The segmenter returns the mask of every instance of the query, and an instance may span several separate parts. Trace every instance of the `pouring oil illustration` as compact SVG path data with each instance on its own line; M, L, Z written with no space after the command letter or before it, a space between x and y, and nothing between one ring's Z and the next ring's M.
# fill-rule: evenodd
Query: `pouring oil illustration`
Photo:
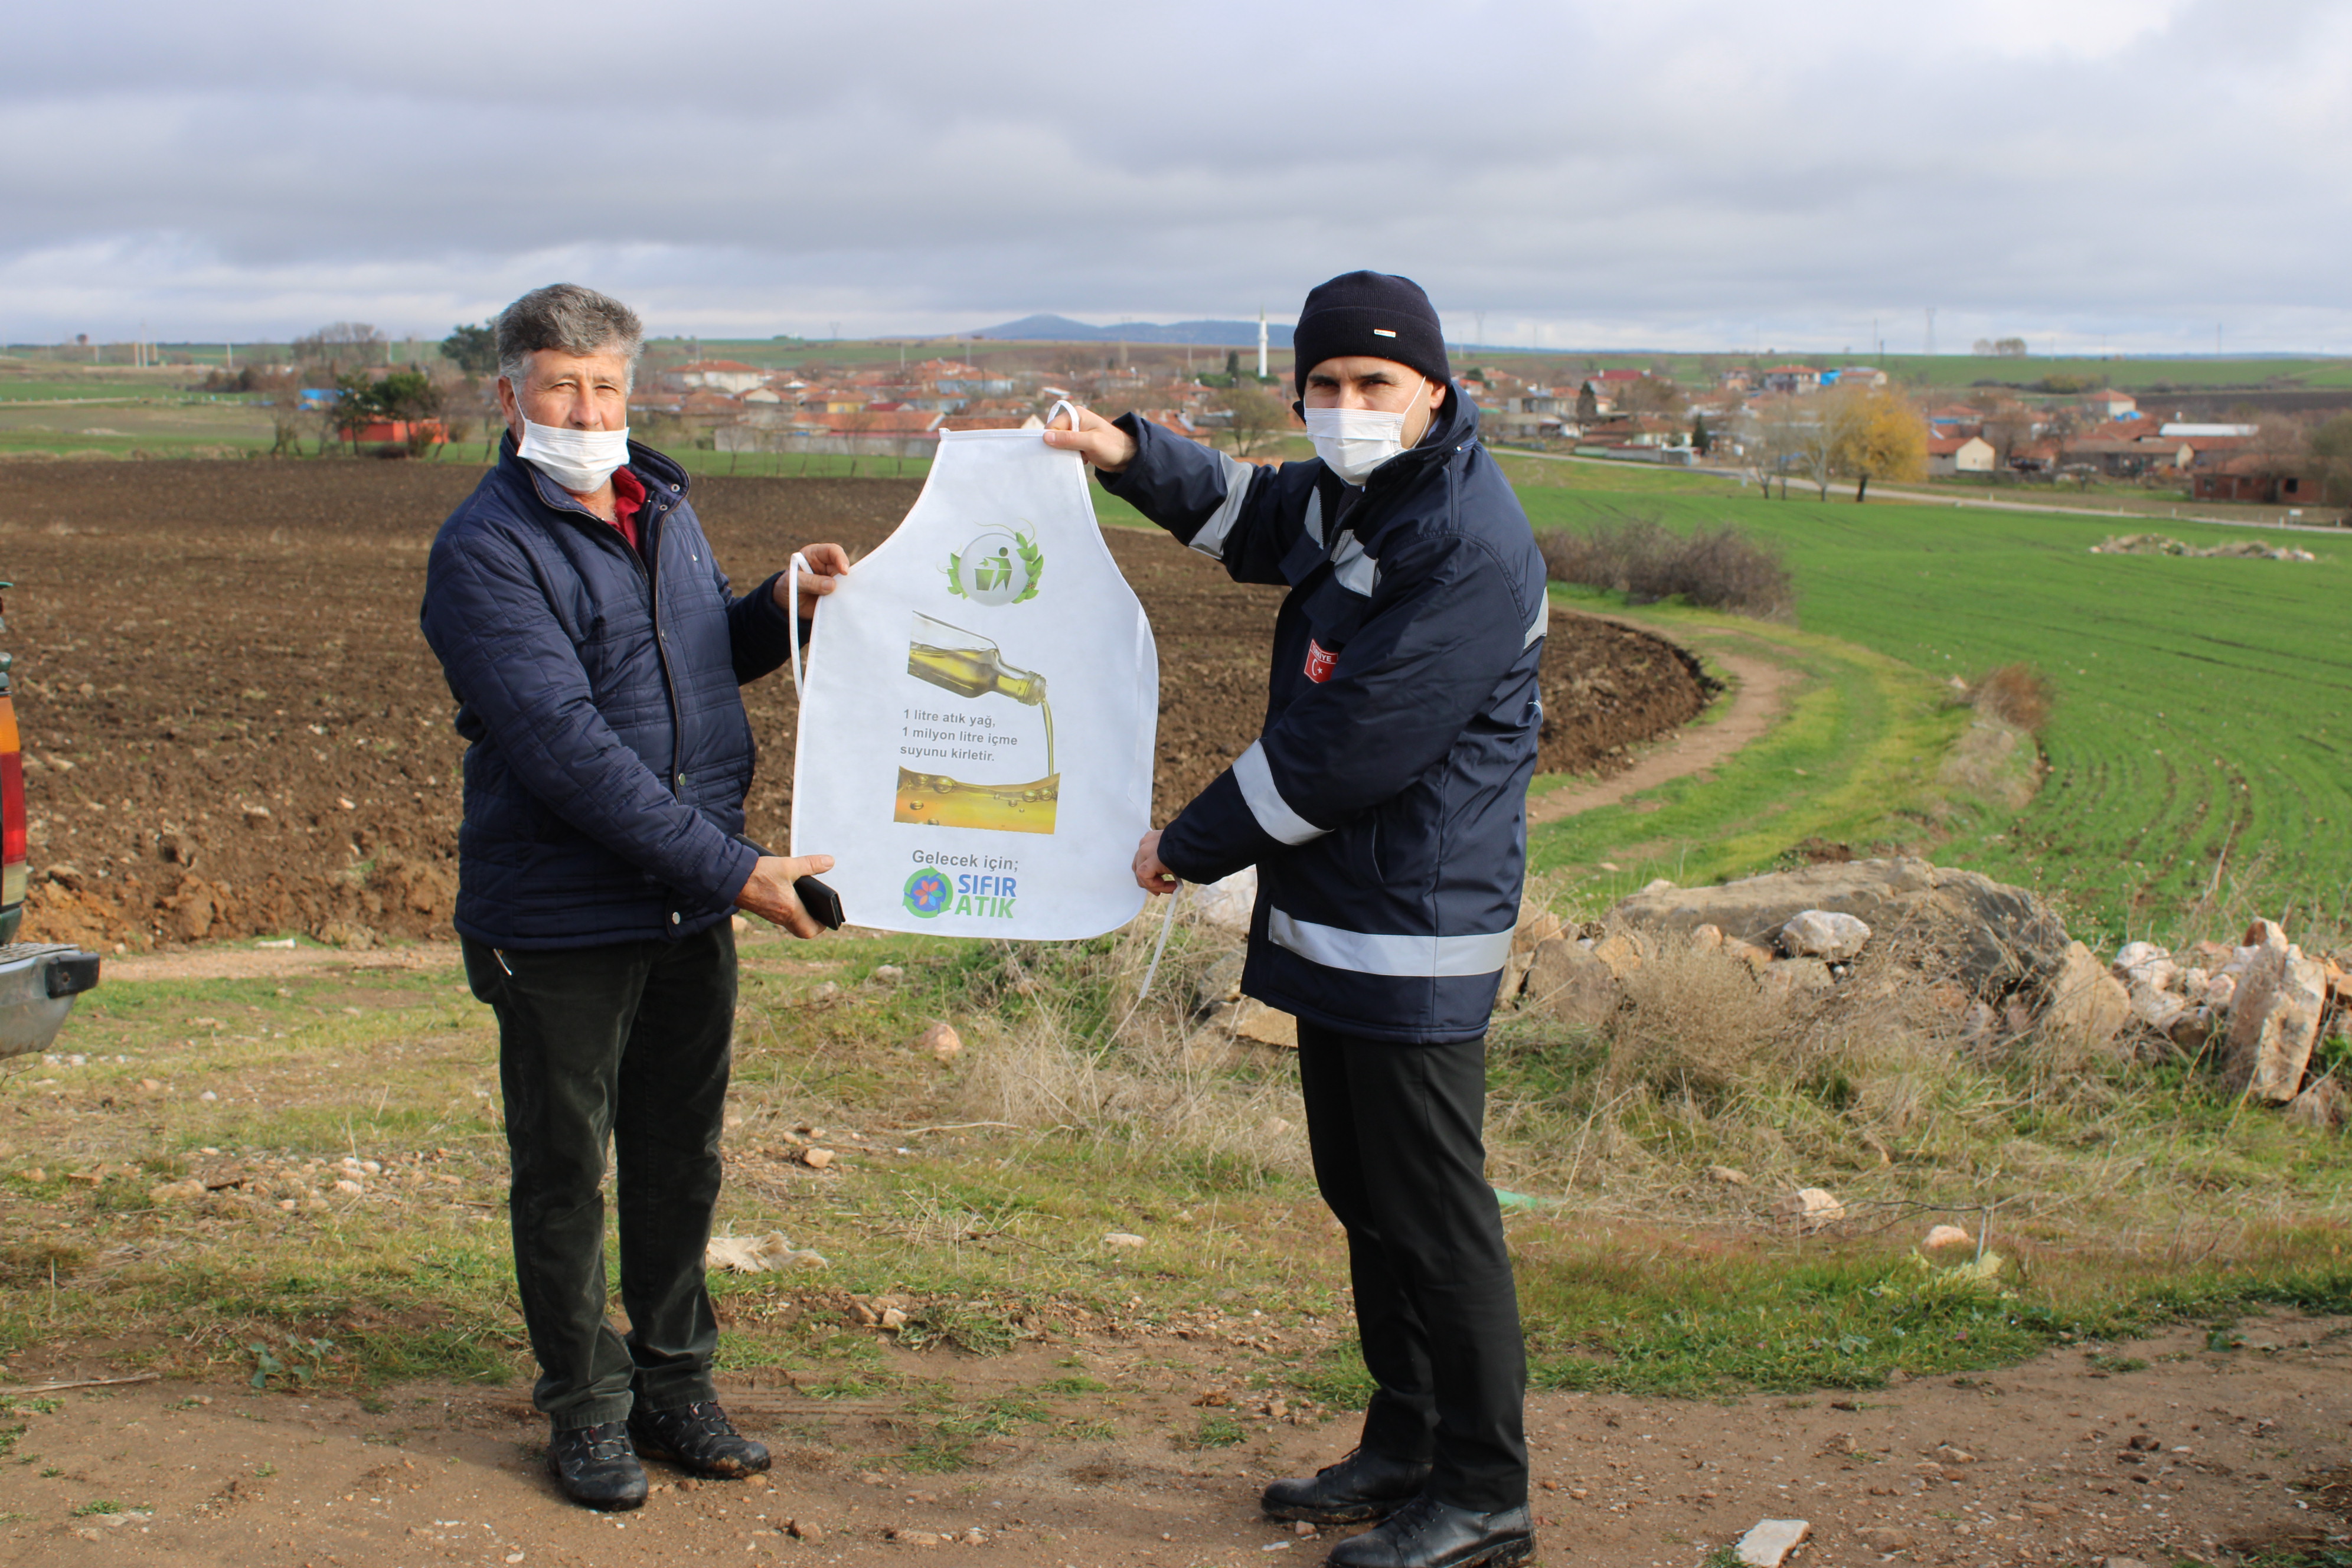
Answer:
M1050 834L1055 831L1058 788L1052 710L1044 675L1007 665L995 640L916 613L907 672L934 687L975 702L999 695L1041 713L1045 750L1044 776L1014 784L971 784L946 770L949 763L995 762L1003 751L1019 746L1019 736L996 729L994 714L908 709L905 750L942 765L918 769L900 765L894 821L940 826Z

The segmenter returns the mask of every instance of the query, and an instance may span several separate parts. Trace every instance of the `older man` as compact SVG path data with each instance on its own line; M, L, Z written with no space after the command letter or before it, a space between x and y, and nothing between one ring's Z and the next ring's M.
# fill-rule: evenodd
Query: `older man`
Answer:
M522 295L497 319L498 394L508 427L499 463L440 529L430 555L421 623L457 701L457 728L467 740L457 924L473 993L495 1010L511 1171L510 1220L520 1306L540 1370L534 1402L551 1418L550 1466L565 1494L592 1509L630 1510L648 1495L638 1449L663 1454L698 1476L740 1477L768 1467L767 1450L737 1432L715 1399L710 1369L717 1334L702 1260L721 1176L719 1147L737 979L731 914L740 907L809 938L820 930L793 892L796 878L830 868L829 857L772 857L740 837L756 749L738 688L787 659L796 627L782 574L734 597L688 500L688 474L664 455L627 438L626 399L643 339L637 317L619 302L577 285L554 285ZM607 1138L614 1151L625 1337L607 1323L602 1187ZM848 565L838 545L811 546L803 615Z
M1298 1067L1319 1190L1347 1231L1362 1354L1376 1384L1357 1450L1315 1476L1275 1482L1262 1500L1272 1517L1331 1524L1383 1521L1335 1548L1328 1561L1355 1568L1465 1568L1517 1562L1533 1552L1522 1415L1525 1363L1509 1256L1483 1162L1484 1037L1517 917L1525 848L1525 801L1541 721L1536 678L1548 621L1543 564L1513 490L1478 443L1475 412L1453 385L1436 312L1410 279L1357 271L1311 290L1294 333L1301 407L1318 460L1253 468L1128 415L1114 424L1090 413L1045 439L1085 455L1110 489L1240 581L1287 585L1274 633L1270 700L1261 738L1134 856L1137 879L1152 893L1256 867L1260 875L1242 989L1298 1017Z

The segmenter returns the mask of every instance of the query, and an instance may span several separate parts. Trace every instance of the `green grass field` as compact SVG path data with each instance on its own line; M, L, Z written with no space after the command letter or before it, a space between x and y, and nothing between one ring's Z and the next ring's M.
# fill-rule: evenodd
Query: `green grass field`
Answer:
M2347 689L2352 683L2352 620L2342 612L2352 544L2309 533L2271 536L2315 549L2316 563L2093 555L2087 548L2112 531L2101 521L1916 506L1767 501L1732 495L1628 496L1529 487L1521 493L1538 528L1651 514L1675 527L1731 521L1782 546L1798 580L1803 627L1865 647L1939 679L2023 661L2046 676L2056 700L2042 742L2050 771L2043 789L2013 824L1988 820L1936 848L1937 858L2062 895L2086 940L2178 935L2197 910L2253 902L2270 912L2339 928L2346 919L2352 780L2346 777ZM2247 531L2180 524L2168 531L2199 544L2245 539Z

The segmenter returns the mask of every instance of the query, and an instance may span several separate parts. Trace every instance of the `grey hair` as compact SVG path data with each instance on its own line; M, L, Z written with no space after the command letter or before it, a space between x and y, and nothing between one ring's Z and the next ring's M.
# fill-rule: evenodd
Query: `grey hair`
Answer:
M643 351L643 330L638 315L617 300L583 286L560 282L529 291L501 311L493 324L499 372L520 395L525 384L531 355L540 350L555 349L580 355L619 350L627 361L626 385L633 387L635 364Z

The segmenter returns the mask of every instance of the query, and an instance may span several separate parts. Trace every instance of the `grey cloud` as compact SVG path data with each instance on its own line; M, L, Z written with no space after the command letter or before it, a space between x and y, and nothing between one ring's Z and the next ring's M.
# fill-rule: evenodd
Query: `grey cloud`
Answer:
M2240 342L2352 344L2352 320L2333 278L2348 224L2331 159L2352 114L2339 92L2352 41L2340 6L2206 3L2035 26L2030 6L1897 8L1800 0L1764 13L1692 5L1194 6L1151 22L964 6L712 6L655 16L623 6L421 7L390 28L378 17L289 7L233 27L156 4L46 16L21 39L19 82L0 91L0 330L17 337L162 322L164 334L288 332L342 315L437 332L557 272L627 290L661 331L953 330L1040 309L1096 318L1287 312L1306 285L1343 267L1374 264L1416 275L1465 333L1474 315L1542 325L1552 342L1861 342L1870 321L1941 306L1952 342L1978 330L2107 333L2160 347L2227 314Z

